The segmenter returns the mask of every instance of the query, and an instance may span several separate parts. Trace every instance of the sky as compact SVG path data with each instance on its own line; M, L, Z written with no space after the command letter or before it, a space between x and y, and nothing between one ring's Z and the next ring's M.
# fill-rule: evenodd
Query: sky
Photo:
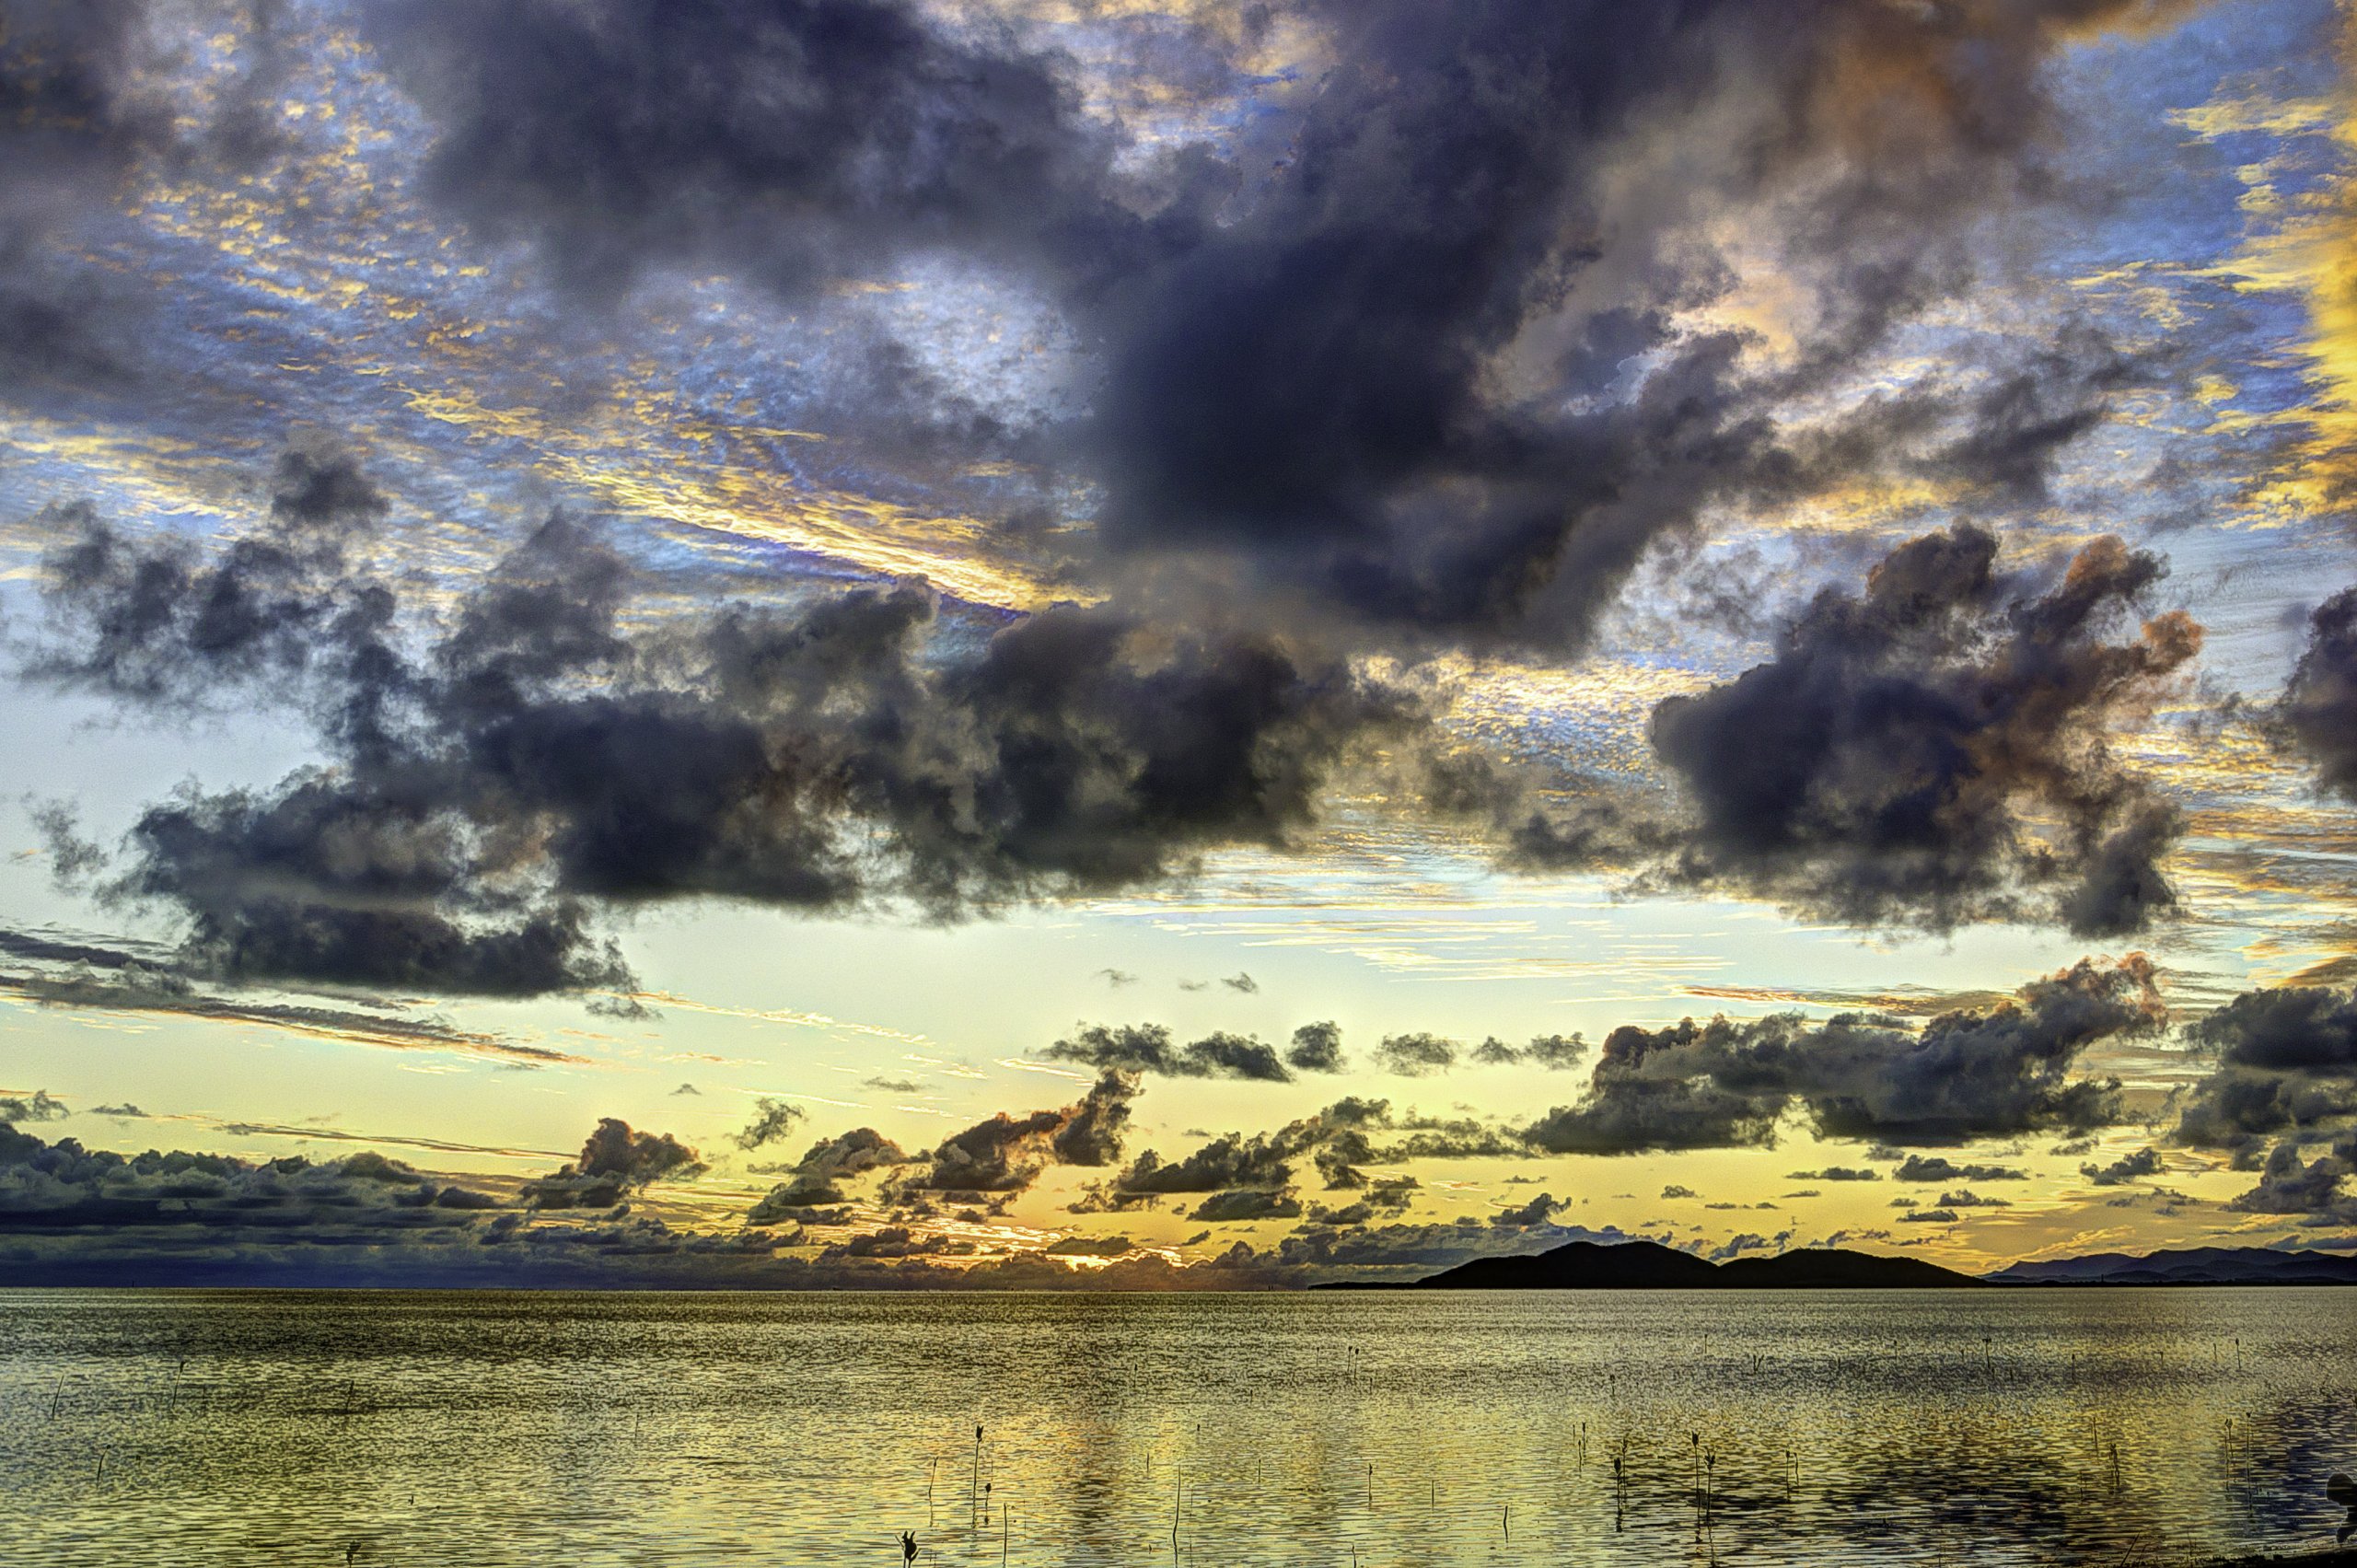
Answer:
M1415 1275L1483 1254L1643 1236L1719 1258L1835 1244L1986 1272L2022 1260L2200 1245L2357 1248L2357 9L2335 0L1725 0L1201 5L1052 0L0 0L0 1262L26 1281L1252 1287Z

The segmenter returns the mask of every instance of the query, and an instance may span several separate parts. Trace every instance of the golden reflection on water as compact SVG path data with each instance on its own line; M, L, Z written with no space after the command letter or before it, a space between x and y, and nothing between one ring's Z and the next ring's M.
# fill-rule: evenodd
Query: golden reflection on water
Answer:
M0 1561L31 1563L713 1564L898 1562L898 1531L914 1531L925 1562L1110 1563L2001 1563L2191 1561L2214 1551L2315 1544L2340 1520L2321 1491L2329 1471L2357 1468L2357 1298L2323 1289L1841 1293L1351 1294L1269 1296L114 1293L0 1293Z

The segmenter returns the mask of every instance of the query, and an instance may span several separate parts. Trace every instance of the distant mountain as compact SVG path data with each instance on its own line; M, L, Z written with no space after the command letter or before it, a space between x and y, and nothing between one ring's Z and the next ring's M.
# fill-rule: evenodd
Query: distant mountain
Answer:
M2310 1251L2280 1251L2263 1249L2199 1249L2157 1251L2143 1257L2107 1253L2016 1264L1987 1276L1990 1282L2005 1284L2182 1285L2190 1284L2357 1284L2357 1257Z
M1724 1289L1971 1287L1982 1282L1917 1260L1884 1257L1837 1249L1809 1249L1771 1257L1741 1258L1722 1265L1646 1240L1603 1245L1581 1240L1535 1255L1480 1259L1427 1278L1407 1288L1461 1289Z

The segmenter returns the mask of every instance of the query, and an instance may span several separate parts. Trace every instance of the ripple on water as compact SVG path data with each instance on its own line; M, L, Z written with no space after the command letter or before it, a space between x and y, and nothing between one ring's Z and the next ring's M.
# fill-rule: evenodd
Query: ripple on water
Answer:
M898 1561L898 1531L914 1529L931 1562L1068 1564L1712 1562L1798 1564L2161 1562L2324 1541L2341 1516L2322 1495L2331 1470L2357 1469L2357 1297L2327 1290L2212 1290L1944 1293L1480 1293L1213 1296L0 1292L0 1472L8 1478L0 1561L73 1565L321 1563L679 1565Z

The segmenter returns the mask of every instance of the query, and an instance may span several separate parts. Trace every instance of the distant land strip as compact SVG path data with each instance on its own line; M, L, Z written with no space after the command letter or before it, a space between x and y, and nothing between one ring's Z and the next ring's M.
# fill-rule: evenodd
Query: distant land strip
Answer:
M1655 1242L1633 1240L1619 1243L1575 1241L1538 1254L1480 1259L1414 1282L1330 1282L1312 1289L1687 1289L1975 1288L2009 1285L2056 1285L2357 1284L2357 1257L2260 1249L2197 1249L2136 1257L2115 1253L2018 1264L1978 1278L1918 1260L1817 1247L1717 1263Z

